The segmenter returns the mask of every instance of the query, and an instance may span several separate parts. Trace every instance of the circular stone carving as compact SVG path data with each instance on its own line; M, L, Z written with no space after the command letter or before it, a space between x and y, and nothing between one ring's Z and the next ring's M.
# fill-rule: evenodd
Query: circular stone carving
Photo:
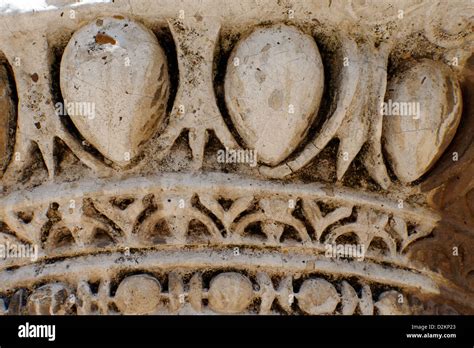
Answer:
M115 301L118 308L123 314L147 314L153 312L157 307L160 301L161 286L157 279L148 275L135 275L126 278L121 282L116 292Z
M448 67L442 63L425 59L398 75L388 83L387 89L388 93L384 105L383 132L386 150L390 158L393 170L401 182L408 183L417 179L429 170L439 158L453 138L461 118L462 104L461 90L457 81L453 78L452 73Z
M398 292L394 290L390 290L382 293L379 297L377 302L373 305L378 309L378 314L383 315L408 315L412 314L409 306L407 303L408 299Z
M77 128L87 141L96 147L103 155L121 166L127 165L139 152L139 147L155 132L165 116L167 99L169 95L169 79L165 54L153 33L142 25L127 19L104 18L95 21L83 27L75 33L69 42L62 57L60 78L61 90L64 100L64 109L69 115Z
M208 295L209 307L216 312L230 314L243 312L251 302L253 298L253 291L252 284L248 278L238 273L232 272L220 274L212 279Z
M308 279L302 283L299 293L296 295L299 307L308 314L316 315L323 314L332 314L340 300L340 298L336 290L332 284L323 279Z
M448 48L452 48L463 47L474 39L474 33L472 29L472 14L474 10L474 3L466 3L462 6L452 6L451 2L432 2L430 11L427 15L425 23L425 36L432 42L438 45Z
M38 315L45 315L66 314L71 305L68 301L70 290L64 285L60 283L56 283L52 284L48 284L40 287L33 292L29 297L27 303L27 309L29 314Z
M230 56L225 79L225 100L233 123L248 148L256 150L258 160L272 166L279 163L294 151L304 137L318 110L324 86L324 71L318 48L313 38L290 26L279 24L269 27L259 28L246 38L238 43Z

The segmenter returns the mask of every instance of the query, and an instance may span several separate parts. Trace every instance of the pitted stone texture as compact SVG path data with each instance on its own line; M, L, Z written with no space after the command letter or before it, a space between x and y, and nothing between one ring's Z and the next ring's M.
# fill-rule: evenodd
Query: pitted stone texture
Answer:
M152 32L141 24L126 19L104 18L95 21L78 30L73 36L66 47L61 64L61 89L67 109L69 102L78 107L84 103L92 103L95 113L77 107L70 116L83 137L93 145L106 157L123 167L140 152L140 147L150 136L154 134L165 115L169 89L169 81L166 57L156 38Z
M257 29L249 36L238 43L229 60L225 83L225 97L227 106L234 125L247 146L256 150L259 161L275 166L292 153L302 140L315 117L319 106L324 86L324 77L322 61L314 39L293 27L279 24L271 27Z
M452 73L448 67L442 63L425 59L398 75L388 84L387 105L391 101L393 107L386 108L389 114L384 116L384 127L385 147L390 158L392 167L396 175L402 182L409 183L419 178L431 168L451 142L461 118L462 104L461 92L458 82L452 77ZM419 114L414 113L410 115L392 115L389 113L397 113L395 107L401 109L403 105L419 105Z

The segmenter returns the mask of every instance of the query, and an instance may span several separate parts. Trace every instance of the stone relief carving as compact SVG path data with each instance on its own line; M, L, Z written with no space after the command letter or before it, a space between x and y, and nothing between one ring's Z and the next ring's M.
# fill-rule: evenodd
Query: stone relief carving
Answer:
M106 157L120 165L126 165L138 154L139 146L149 138L157 129L164 117L169 91L169 85L166 58L156 38L150 30L133 21L114 18L104 18L96 21L76 32L70 40L63 54L61 62L61 93L67 102L80 105L81 101L88 100L94 108L78 108L72 113L68 113L80 133ZM124 66L128 67L126 76L121 72ZM108 133L96 131L108 129ZM115 86L111 95L110 86Z
M210 0L200 2L128 1L72 7L68 4L42 13L0 13L0 21L5 30L0 33L0 154L1 158L0 241L5 256L0 258L0 314L309 314L425 314L474 313L474 259L469 256L474 245L473 168L473 8L472 2L390 1L363 3L358 1L312 2L242 1L238 3Z

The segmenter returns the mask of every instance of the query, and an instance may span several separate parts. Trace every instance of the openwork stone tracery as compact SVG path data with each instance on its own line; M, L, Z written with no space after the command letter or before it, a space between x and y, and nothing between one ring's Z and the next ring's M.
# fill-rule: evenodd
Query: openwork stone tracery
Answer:
M0 199L0 242L20 250L37 250L37 258L9 257L0 260L0 314L108 314L197 313L242 314L423 314L473 313L474 309L474 189L473 104L473 6L468 0L451 3L425 1L364 4L354 1L328 2L225 1L212 0L200 2L128 1L60 8L45 12L1 15L0 54L0 143L3 193ZM328 246L363 245L361 257L328 255ZM256 156L257 165L247 162L249 151ZM232 153L220 161L217 152Z

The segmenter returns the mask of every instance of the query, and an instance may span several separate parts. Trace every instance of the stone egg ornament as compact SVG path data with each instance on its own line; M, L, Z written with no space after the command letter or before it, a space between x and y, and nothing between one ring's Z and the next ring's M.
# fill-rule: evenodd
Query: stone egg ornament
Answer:
M62 58L60 72L60 85L64 103L64 108L83 137L107 158L122 167L126 166L140 152L140 148L155 132L165 117L167 100L169 96L169 79L166 56L153 33L143 25L127 19L109 18L102 18L88 24L75 32L66 47Z
M300 308L305 312L312 315L332 314L340 300L340 298L334 286L326 280L317 278L319 279L309 279L304 281L296 297Z
M161 286L157 279L151 276L144 274L140 274L127 277L120 284L117 289L115 296L115 302L119 310L124 314L129 314L140 315L152 313L158 307L160 300Z
M305 136L317 113L324 88L324 69L319 51L314 39L296 28L281 24L263 27L257 29L237 44L229 59L224 84L226 104L234 126L247 147L256 151L258 160L270 166L277 165L296 149Z
M424 59L397 75L388 83L383 120L383 127L384 145L394 173L402 183L409 183L418 179L430 169L446 149L453 138L460 121L462 110L462 98L459 84L448 67L440 62Z
M226 273L222 273L213 278L210 285L208 296L209 305L212 310L219 313L230 314L242 313L250 304L253 298L253 291L252 284L248 278L236 272L228 272Z

